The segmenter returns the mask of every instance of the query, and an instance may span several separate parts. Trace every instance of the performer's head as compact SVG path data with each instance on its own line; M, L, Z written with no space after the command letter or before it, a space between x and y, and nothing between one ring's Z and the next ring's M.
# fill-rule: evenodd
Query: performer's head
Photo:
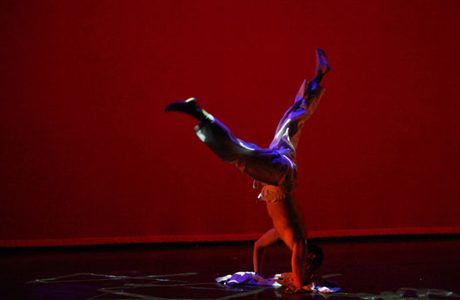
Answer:
M323 261L324 257L324 256L323 252L321 248L315 244L308 242L308 258L310 266L312 271L316 271L321 265Z

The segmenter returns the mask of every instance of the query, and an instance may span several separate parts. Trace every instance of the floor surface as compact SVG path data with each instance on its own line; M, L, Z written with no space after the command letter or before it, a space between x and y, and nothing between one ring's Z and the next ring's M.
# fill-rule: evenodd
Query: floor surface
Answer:
M460 236L426 237L407 237L365 238L316 240L325 253L325 260L320 273L338 283L344 292L327 296L309 293L289 295L272 288L249 287L229 289L214 283L216 277L236 272L251 270L252 242L230 243L165 244L31 249L0 249L0 275L2 292L0 299L42 299L47 300L64 299L292 299L332 298L337 299L382 299L386 300L407 299L460 299ZM281 244L269 249L265 255L264 276L289 271L289 251Z

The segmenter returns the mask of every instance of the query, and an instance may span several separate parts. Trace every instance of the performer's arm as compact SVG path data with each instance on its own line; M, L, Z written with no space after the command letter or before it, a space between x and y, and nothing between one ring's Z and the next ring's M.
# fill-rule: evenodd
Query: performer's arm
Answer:
M261 269L263 253L265 248L275 243L279 240L279 236L277 232L274 228L272 228L264 234L256 241L254 245L253 258L254 271L255 273L259 273Z

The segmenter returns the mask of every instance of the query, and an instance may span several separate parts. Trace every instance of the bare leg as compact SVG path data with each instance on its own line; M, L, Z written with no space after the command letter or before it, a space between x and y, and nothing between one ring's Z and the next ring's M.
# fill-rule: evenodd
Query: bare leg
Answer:
M258 274L259 274L262 266L262 261L263 255L265 248L270 246L279 241L279 236L277 232L274 228L273 228L269 230L258 239L254 244L253 257L254 272Z

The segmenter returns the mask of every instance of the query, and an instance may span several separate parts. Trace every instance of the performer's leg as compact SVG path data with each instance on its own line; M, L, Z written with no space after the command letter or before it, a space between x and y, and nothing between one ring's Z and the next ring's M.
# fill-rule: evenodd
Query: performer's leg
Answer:
M166 112L171 111L181 112L187 114L200 121L199 125L195 126L195 130L199 138L205 143L224 161L231 163L238 159L238 157L252 151L260 149L258 146L244 142L234 136L231 132L223 123L216 119L199 106L195 98L190 98L185 101L174 102L168 105L165 109Z
M261 270L262 266L262 261L265 248L266 248L275 243L280 239L278 234L276 230L273 228L269 230L264 234L255 242L253 252L253 260L254 272L259 274Z
M246 142L234 136L228 128L221 122L208 113L199 106L193 97L185 101L172 103L166 107L165 111L178 111L189 115L200 121L195 130L199 138L220 158L225 161L233 164L239 169L258 181L273 185L277 185L281 182L288 172L290 165L289 161L281 156L276 150L265 148L261 148L254 144Z
M199 138L217 155L223 160L234 165L241 171L247 174L257 181L272 185L279 185L289 173L292 163L288 158L284 157L276 150L265 148L261 148L254 144L246 142L238 138L234 137L228 128L215 118L213 122L201 122L195 129Z
M270 146L274 148L285 140L284 142L291 144L294 149L296 148L300 137L300 133L304 123L315 111L322 95L324 91L320 84L325 75L330 71L330 67L325 56L325 52L321 49L317 49L317 63L315 76L308 82L304 80L296 96L294 103L286 112L281 119L277 127L275 136Z

